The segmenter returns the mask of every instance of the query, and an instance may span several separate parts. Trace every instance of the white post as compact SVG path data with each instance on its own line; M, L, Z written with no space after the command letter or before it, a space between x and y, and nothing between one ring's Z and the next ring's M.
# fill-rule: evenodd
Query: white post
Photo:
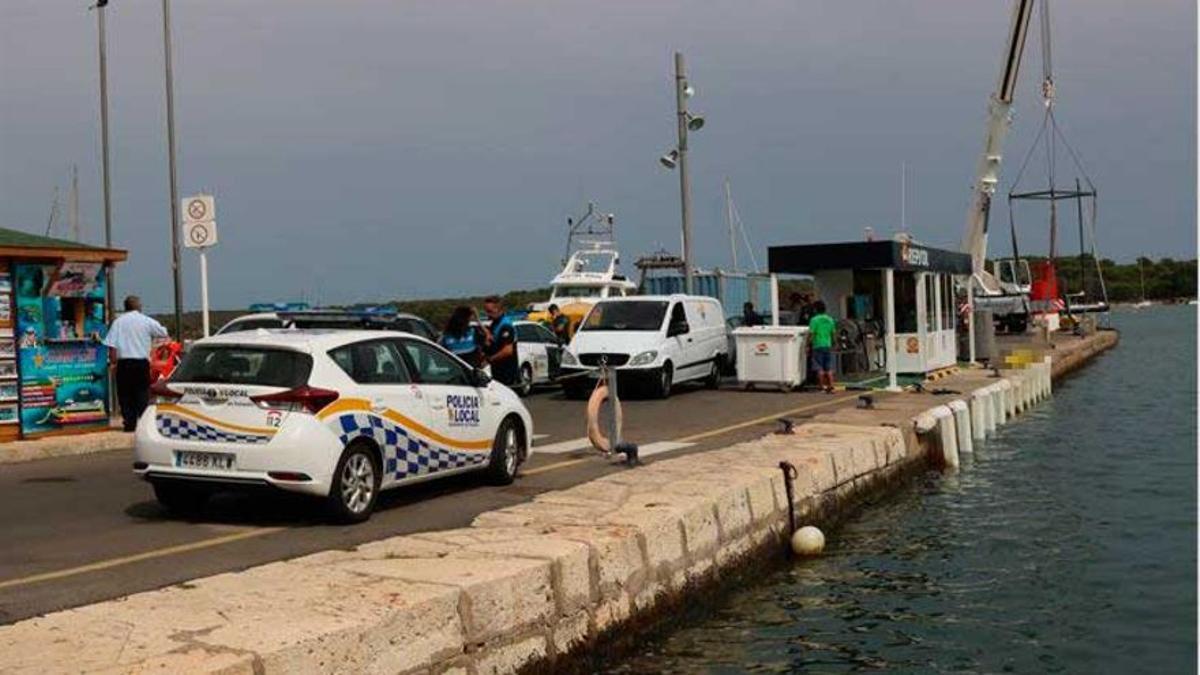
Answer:
M777 273L770 273L770 291L771 299L772 321L773 326L779 326L780 313L779 304L779 286Z
M891 268L884 269L885 281L885 348L888 376L888 391L899 391L897 378L895 319L894 272Z
M201 282L202 325L204 337L208 337L210 333L208 287L206 252L206 248L200 248L199 255Z
M974 309L974 287L975 281L973 273L968 279L967 288L967 299L968 309L967 314L968 324L969 360L973 366L976 361L976 345Z

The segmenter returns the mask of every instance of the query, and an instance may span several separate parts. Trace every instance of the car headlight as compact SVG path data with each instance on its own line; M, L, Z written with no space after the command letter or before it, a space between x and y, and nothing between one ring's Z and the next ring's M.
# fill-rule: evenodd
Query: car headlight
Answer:
M562 365L574 366L579 364L578 360L572 352L565 349L562 353L561 361Z
M638 366L651 364L657 359L657 351L649 350L640 353L633 357L629 363L630 366Z

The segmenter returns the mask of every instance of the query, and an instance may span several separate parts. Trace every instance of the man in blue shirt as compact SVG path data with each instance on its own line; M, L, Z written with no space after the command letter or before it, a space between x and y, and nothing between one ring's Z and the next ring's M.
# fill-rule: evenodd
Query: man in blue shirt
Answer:
M150 351L154 340L168 337L168 332L158 321L141 313L140 297L130 295L124 301L125 312L113 321L103 342L110 350L110 367L115 367L115 374L118 402L121 412L124 430L128 432L135 431L137 422L148 404L150 381Z
M497 296L490 296L484 300L484 310L491 322L489 327L490 341L485 351L487 360L490 364L493 378L508 386L515 386L520 378L518 363L515 328L508 316L505 314L501 299Z

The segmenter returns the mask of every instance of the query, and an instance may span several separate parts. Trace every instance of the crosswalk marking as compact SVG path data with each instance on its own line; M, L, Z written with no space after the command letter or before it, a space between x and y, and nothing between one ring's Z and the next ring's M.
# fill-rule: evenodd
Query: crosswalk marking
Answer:
M535 454L563 454L591 447L590 441L585 437L543 445L539 445L535 444L533 450Z
M669 441L664 441L647 444L639 447L638 453L639 458L643 458L658 454L686 448L694 446L696 443Z

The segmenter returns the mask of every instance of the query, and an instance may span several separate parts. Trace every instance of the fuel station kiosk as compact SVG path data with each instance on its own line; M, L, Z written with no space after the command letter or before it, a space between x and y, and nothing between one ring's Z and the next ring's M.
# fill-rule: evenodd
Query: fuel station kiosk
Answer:
M897 389L897 374L924 374L956 364L958 358L956 280L971 274L971 259L968 254L924 246L906 238L890 240L769 247L768 267L773 279L773 311L778 312L778 274L813 276L817 298L825 302L828 314L838 322L839 332L863 334L862 325L879 326L882 345L878 357L868 360L886 370L889 389Z

